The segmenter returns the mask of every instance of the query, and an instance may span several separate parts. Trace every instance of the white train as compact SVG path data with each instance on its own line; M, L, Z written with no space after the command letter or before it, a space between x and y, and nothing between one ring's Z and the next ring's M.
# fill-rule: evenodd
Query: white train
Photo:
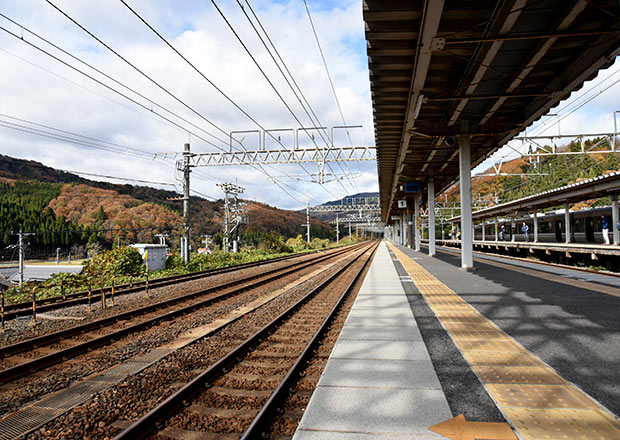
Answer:
M603 243L602 232L602 217L606 216L609 224L609 239L612 240L613 229L617 226L612 224L612 216L611 207L602 207L579 211L570 212L570 220L571 242L578 243ZM566 242L565 235L565 220L564 209L553 212L537 215L538 231L538 242L555 242L562 243ZM501 241L501 226L504 225L506 241L512 241L512 235L515 235L515 241L526 241L521 227L524 221L529 226L529 241L534 241L534 229L532 216L524 216L515 219L502 218L498 219L499 237ZM495 241L495 226L494 221L486 221L485 226L485 240ZM482 240L482 224L475 224L474 229L474 240ZM511 221L515 229L511 231Z

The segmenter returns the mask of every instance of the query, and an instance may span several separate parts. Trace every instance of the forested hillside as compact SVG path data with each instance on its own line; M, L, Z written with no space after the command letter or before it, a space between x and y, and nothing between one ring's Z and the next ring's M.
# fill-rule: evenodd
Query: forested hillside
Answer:
M157 242L155 234L168 234L168 243L177 248L182 227L181 202L169 199L178 197L178 193L143 186L121 185L84 179L71 173L60 172L36 162L16 159L0 155L0 241L5 257L10 257L12 252L7 246L16 243L17 239L11 232L35 232L28 239L31 253L51 255L60 247L63 253L73 247L77 253L89 244L97 243L105 247L111 247L113 243ZM305 214L280 209L259 203L248 201L246 209L250 222L241 228L241 237L244 244L257 245L267 234L289 238L304 233ZM222 241L224 206L223 200L211 201L192 196L190 200L191 212L190 223L195 248L200 247L205 234L210 234L217 245ZM316 219L312 219L312 236L324 238L332 236L331 226Z
M39 182L12 181L0 178L0 245L3 247L16 242L15 236L11 236L10 232L29 231L35 231L40 232L35 236L29 236L28 241L35 245L53 245L68 246L75 242L81 242L85 228L61 215L57 216L52 209L48 208L50 202L57 197L61 192L63 184L54 184ZM49 231L59 231L53 233Z

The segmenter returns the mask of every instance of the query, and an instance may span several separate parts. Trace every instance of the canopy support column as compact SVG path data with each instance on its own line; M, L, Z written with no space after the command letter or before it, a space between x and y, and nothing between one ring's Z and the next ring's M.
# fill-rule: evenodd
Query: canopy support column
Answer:
M414 248L414 241L415 237L414 228L414 218L413 214L407 214L407 221L408 233L410 238L408 243L408 247L412 249ZM409 205L409 200L408 202L408 207Z
M460 182L461 217L461 268L465 270L473 270L473 246L472 203L471 164L470 139L469 135L459 135L459 160Z
M618 205L618 194L614 194L610 196L612 203L612 222L611 226L613 233L613 245L620 245L620 232L617 227L619 218Z
M565 243L570 243L571 241L570 217L569 204L567 201L565 204Z
M538 241L538 227L537 214L537 210L534 210L533 213L533 231L534 235L533 237L534 243L537 243Z
M415 250L420 252L420 236L421 232L420 221L420 209L419 205L420 199L420 195L416 194L414 201L414 207L415 223L414 221L415 227Z
M435 196L434 181L432 177L428 181L428 226L429 230L428 234L429 242L429 247L428 252L429 256L433 256L436 254L435 233Z

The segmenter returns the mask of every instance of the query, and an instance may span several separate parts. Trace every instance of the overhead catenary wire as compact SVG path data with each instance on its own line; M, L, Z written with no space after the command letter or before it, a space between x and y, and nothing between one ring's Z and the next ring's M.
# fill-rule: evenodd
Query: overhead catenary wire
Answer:
M217 137L183 117L152 100L121 82L106 74L100 70L63 49L41 36L22 25L0 13L1 16L45 42L58 50L99 73L119 85L144 99L151 104L165 111L197 129L213 137L223 143L227 142ZM103 85L107 88L116 92L127 99L127 96L106 85L59 59L53 56L35 45L33 46L42 51L53 58L59 61L91 79ZM188 132L198 139L208 144L213 146L221 151L225 150L200 136L163 117L167 122L171 122L174 126ZM141 107L162 118L162 115L143 105ZM137 103L136 101L129 98L130 101ZM101 42L106 48L105 43ZM74 21L78 26L80 24ZM295 198L296 201L301 201ZM28 43L32 46L34 44Z
M5 53L45 72L68 83L87 91L99 97L107 100L125 108L142 116L145 116L155 121L164 123L168 125L167 121L162 121L149 113L145 113L135 108L125 104L119 100L116 100L109 96L107 96L83 85L69 79L38 64L24 58L10 51L0 48L0 51Z
M176 122L125 94L106 84L94 77L61 59L35 44L24 39L23 36L18 35L5 28L0 25L1 30L18 39L37 50L95 82L107 89L126 99L160 118L174 126L182 130L191 134L196 138L223 151L223 149L201 136L187 129ZM194 126L204 132L204 130L187 120L162 106L157 106L174 115L178 118L189 124ZM302 201L295 197L282 187L281 183L275 182L285 193L298 202L303 203ZM145 97L143 98L155 106L157 104ZM139 93L123 85L127 89L141 96ZM27 29L21 25L17 24L21 29ZM65 141L67 139L56 139ZM26 131L22 129L19 131ZM91 68L95 69L92 65ZM54 45L51 42L49 44Z
M21 24L1 13L0 16L4 18L64 54L101 75L109 80L140 97L152 105L165 111L169 114L188 124L219 141L226 145L226 141L214 135L155 101L147 97L133 88L126 85L126 84L107 74L91 64L78 57L47 39L38 34ZM170 96L182 103L177 97L162 86L153 80L147 75L113 49L52 3L49 0L48 3L90 36L136 70ZM223 151L223 149L209 141L203 140L207 143ZM211 122L205 119L209 124Z
M321 122L310 104L304 94L276 47L248 0L244 0L269 44L267 44L249 16L240 0L237 0L237 2L251 26L255 32L289 87L299 102L302 108L312 123L319 127L322 127ZM338 162L339 167L344 174L350 184L359 192L356 185L348 176L340 163ZM329 135L326 133L328 139L326 140L320 128L318 131L322 139L326 144L327 148L330 149ZM281 67L272 52L269 46L270 45L282 65ZM283 66L288 76L282 71ZM333 172L330 165L329 169ZM333 139L330 141L333 143Z
M304 4L306 11L313 33L318 49L322 59L329 82L331 89L333 95L342 121L344 126L346 127L347 125L342 108L340 104L330 72L328 66L315 26L306 0L304 0ZM351 148L353 145L350 135L349 129L345 128ZM360 169L361 174L361 169L358 163L358 169Z
M239 42L273 90L289 112L300 126L303 127L303 125L297 116L292 110L286 101L265 72L241 38L225 15L214 0L210 0L233 34ZM305 132L312 141L317 149L319 148L314 139L305 130ZM309 175L311 176L311 174L304 166L300 164L301 168ZM322 185L321 186L331 195L335 197L335 195L328 190Z
M26 44L41 52L73 70L83 75L107 89L117 94L138 106L154 114L185 132L189 132L195 137L207 143L216 146L203 137L190 131L185 127L133 98L103 82L89 74L83 71L63 60L59 58L42 48L20 37L20 36L5 28L0 25L0 30L1 30L22 41Z
M219 93L244 115L260 128L264 131L267 131L262 125L241 107L220 88L214 83L199 69L177 49L138 13L123 0L118 0L124 5L157 36L174 52L183 60L202 78L206 81ZM303 203L302 201L293 196L283 188L281 183L274 179L273 180L277 185L291 197L298 202ZM270 132L268 135L279 142ZM261 165L259 169L261 169L270 177ZM315 197L310 196L311 200Z
M585 91L577 98L573 101L566 102L563 106L559 107L556 113L558 115L558 119L539 120L537 124L530 129L529 136L537 135L547 128L548 124L554 125L560 122L593 100L600 96L605 92L620 82L620 79L615 80L614 82L597 91L596 89L602 86L607 81L611 79L616 75L620 73L620 68L602 80ZM500 155L499 160L507 159L511 154L511 153ZM588 96L589 94L594 92L594 95ZM522 153L518 152L517 153L522 156ZM509 145L505 145L511 148Z

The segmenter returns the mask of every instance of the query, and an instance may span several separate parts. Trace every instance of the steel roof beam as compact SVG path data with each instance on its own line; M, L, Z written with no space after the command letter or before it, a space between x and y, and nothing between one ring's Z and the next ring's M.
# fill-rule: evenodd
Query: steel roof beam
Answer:
M422 12L422 21L415 56L415 60L407 106L405 121L402 133L402 139L400 144L395 173L393 177L390 199L385 207L385 212L381 212L386 222L394 199L396 188L398 184L399 177L407 152L411 135L409 132L413 127L422 103L422 92L426 79L432 55L432 43L437 34L444 5L444 0L425 0Z
M472 95L482 80L487 71L503 44L503 40L495 40L491 45L487 51L465 92L466 95ZM511 9L499 31L499 35L508 34L521 14L528 0L515 0ZM465 98L459 101L459 102L451 116L447 125L451 126L455 124L468 102L469 98Z
M538 49L525 65L506 89L505 94L510 94L517 88L540 61L559 37L552 37L543 42ZM574 21L581 12L587 7L587 0L577 0L556 29L560 31L567 29ZM484 125L495 113L506 100L506 98L499 98L491 107L490 109L480 122L480 125Z

